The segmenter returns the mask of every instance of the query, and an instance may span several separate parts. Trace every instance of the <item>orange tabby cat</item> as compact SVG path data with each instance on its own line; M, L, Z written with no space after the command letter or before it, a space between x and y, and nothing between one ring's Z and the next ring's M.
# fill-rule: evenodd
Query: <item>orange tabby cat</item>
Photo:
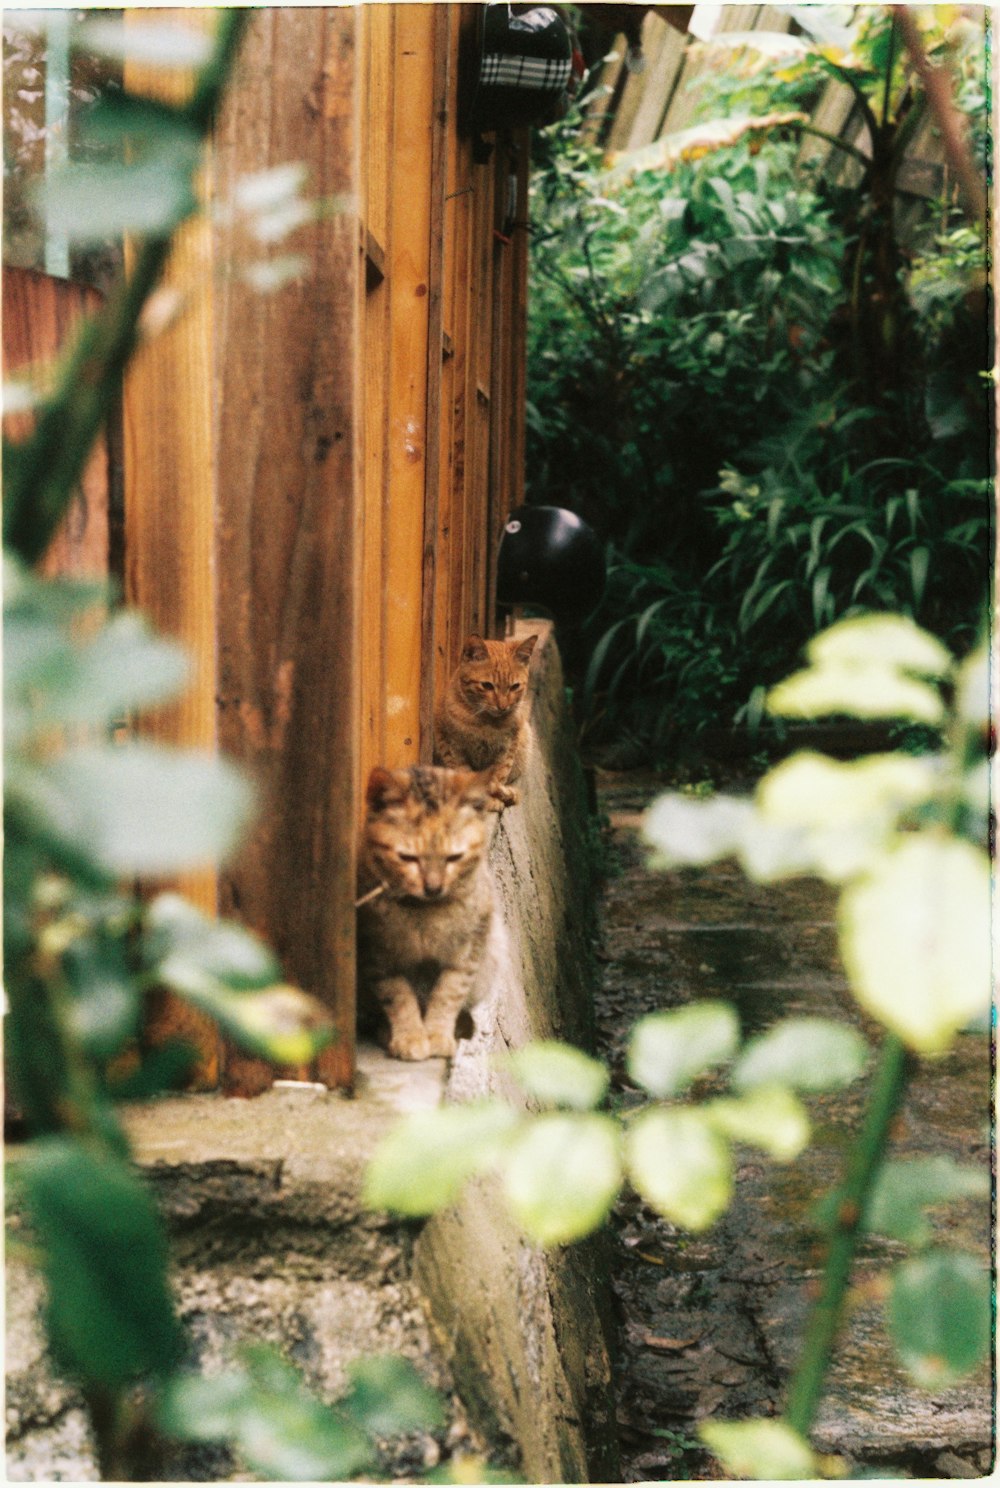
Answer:
M475 982L494 910L493 891L485 860L489 837L487 781L470 771L417 766L401 771L373 768L367 787L368 812L361 843L359 878L360 897L377 892L358 908L359 989L362 1002L379 1006L386 1022L379 1035L393 1057L415 1060L454 1054L456 1016L475 999Z
M501 811L504 806L516 804L520 793L511 786L523 771L529 738L529 726L524 710L531 654L539 637L535 635L509 641L486 640L475 634L468 637L435 717L435 758L444 765L468 767L478 771L488 770L492 810Z

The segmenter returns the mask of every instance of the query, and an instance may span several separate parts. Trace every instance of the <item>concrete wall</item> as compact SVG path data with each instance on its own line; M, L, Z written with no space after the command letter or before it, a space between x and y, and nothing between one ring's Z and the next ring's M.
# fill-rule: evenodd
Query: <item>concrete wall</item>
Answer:
M476 1032L451 1063L400 1064L372 1048L362 1049L355 1098L309 1086L280 1086L249 1102L211 1094L171 1098L135 1108L127 1117L134 1148L170 1224L179 1304L200 1366L214 1372L240 1339L264 1338L279 1344L319 1391L331 1397L343 1387L345 1362L363 1353L392 1352L409 1356L451 1400L450 1426L433 1436L414 1436L384 1452L381 1476L420 1473L452 1450L482 1451L534 1482L602 1480L614 1476L613 1415L599 1243L544 1254L518 1235L491 1181L479 1181L452 1210L420 1226L363 1211L359 1197L364 1164L400 1113L501 1088L492 1055L534 1037L559 1036L586 1043L592 1017L588 936L593 895L582 785L565 708L559 655L547 630L533 674L535 745L523 785L523 804L502 814L490 854L503 913L486 962ZM8 1261L8 1476L12 1481L81 1480L96 1477L83 1413L73 1392L49 1374L37 1321L40 1285L27 1264L12 1254ZM179 1455L175 1476L222 1480L240 1470L222 1448Z

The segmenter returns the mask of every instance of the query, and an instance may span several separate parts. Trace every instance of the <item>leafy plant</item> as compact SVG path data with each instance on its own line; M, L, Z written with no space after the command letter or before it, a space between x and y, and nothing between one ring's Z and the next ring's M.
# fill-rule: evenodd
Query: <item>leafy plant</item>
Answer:
M573 116L542 136L533 188L535 296L529 312L529 496L578 509L608 541L612 568L607 594L569 653L589 744L629 743L659 761L704 727L760 721L763 695L817 628L863 610L903 610L959 651L970 644L985 595L990 509L982 225L963 222L953 199L932 205L902 241L894 199L898 171L926 107L921 74L893 16L879 7L858 8L851 19L834 7L797 7L800 34L722 33L706 47L727 65L703 70L705 122L608 163L572 137ZM919 16L921 46L935 62L950 62L977 152L984 118L982 33L950 8ZM850 88L871 142L827 141L850 170L836 185L798 158L802 136L816 131L806 111L831 78Z
M840 950L858 1005L885 1029L863 1125L848 1155L842 1182L816 1215L828 1239L826 1268L781 1419L705 1424L701 1437L732 1474L759 1478L816 1476L822 1465L807 1443L839 1329L856 1245L866 1230L887 1235L911 1251L890 1277L886 1317L901 1359L918 1383L939 1388L977 1367L989 1349L990 1276L975 1258L937 1246L924 1210L955 1198L990 1195L989 1172L944 1160L887 1161L892 1123L919 1057L939 1055L990 1003L990 870L985 844L988 822L988 704L985 648L958 666L938 640L902 615L844 620L810 642L807 667L770 691L767 706L785 717L840 715L917 721L936 731L942 746L937 756L876 755L845 763L804 751L764 775L754 797L667 795L652 804L643 828L659 866L682 867L733 855L759 883L812 874L838 886ZM447 1108L392 1132L369 1170L367 1194L372 1205L422 1214L453 1200L471 1174L496 1170L513 1213L530 1237L544 1244L564 1243L588 1233L605 1219L624 1179L659 1213L685 1229L705 1229L727 1208L733 1191L732 1142L754 1145L778 1161L792 1160L809 1140L809 1119L799 1093L846 1087L863 1071L869 1050L854 1029L822 1019L788 1018L739 1048L738 1019L728 1004L716 1001L648 1015L631 1030L627 1071L644 1099L626 1111L600 1110L607 1088L606 1071L586 1054L554 1044L531 1045L505 1061L536 1111L519 1113L499 1101ZM705 1076L726 1069L729 1093L704 1095ZM453 1133L444 1180L436 1157L443 1132Z

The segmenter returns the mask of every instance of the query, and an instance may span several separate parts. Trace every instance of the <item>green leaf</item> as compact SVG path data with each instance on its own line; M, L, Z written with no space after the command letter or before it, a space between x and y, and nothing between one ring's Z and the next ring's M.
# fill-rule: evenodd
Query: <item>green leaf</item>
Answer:
M604 1065L573 1047L553 1041L540 1041L528 1045L503 1059L502 1063L510 1068L526 1092L544 1104L584 1110L593 1109L603 1098L609 1085L609 1074Z
M127 234L165 236L198 207L192 184L202 145L195 130L176 130L168 148L158 149L132 164L70 163L51 170L37 193L38 208L45 216L48 231L67 237L72 243L100 245L105 240Z
M147 1190L127 1163L95 1152L76 1139L62 1136L37 1140L19 1167L30 1212L41 1241L47 1294L46 1314L49 1336L60 1364L80 1380L117 1390L142 1374L162 1375L173 1367L181 1342L167 1281L168 1251L165 1237Z
M167 874L216 862L229 852L250 816L253 795L248 781L224 760L135 740L127 744L79 748L56 760L42 772L51 795L48 824L54 834L86 853L98 866L114 874Z
M707 800L695 800L675 794L668 794L658 798L646 813L643 822L643 837L657 850L650 866L665 868L683 865L700 865L738 852L753 818L753 809L750 803L730 796L720 796Z
M350 1418L367 1434L378 1437L388 1437L410 1431L430 1431L444 1425L444 1413L439 1395L427 1384L410 1361L394 1356L357 1359L346 1366L351 1386L341 1405Z
M642 1113L627 1129L625 1150L628 1175L636 1190L655 1210L672 1222L696 1232L709 1227L729 1205L733 1188L732 1158L727 1144L701 1113L689 1108L669 1109L656 1108Z
M318 1000L296 987L282 983L259 989L233 991L208 976L199 977L192 967L186 967L183 975L179 975L171 958L159 967L159 981L216 1021L224 1033L249 1052L277 1065L300 1065L309 1063L335 1036L329 1013Z
M890 1328L904 1365L923 1388L937 1390L949 1386L976 1368L988 1355L991 1336L991 1288L988 1270L972 1257L958 1252L940 1251L923 1254L903 1263L895 1272L888 1307Z
M740 1023L734 1010L729 1004L706 1000L679 1009L647 1015L633 1026L627 1053L627 1066L630 1076L652 1095L661 1098L675 1095L687 1087L698 1075L732 1057L738 1045Z
M63 965L72 995L66 1011L70 1027L86 1053L99 1060L108 1059L121 1051L127 1041L138 1033L141 1008L140 996L127 958L125 946L120 937L98 932L75 939L63 955Z
M818 1465L808 1442L783 1421L762 1419L736 1422L706 1422L698 1427L698 1432L704 1442L733 1477L762 1481L818 1478Z
M241 990L271 986L281 980L281 966L272 950L252 932L233 922L209 918L178 894L164 893L152 900L144 915L143 955L147 966L179 985L189 978L195 980L207 977L231 989Z
M854 994L864 1008L918 1052L932 1055L947 1048L954 1034L989 1005L991 984L990 871L986 854L965 840L929 833L906 838L863 878L845 888L839 906L840 946Z
M951 666L951 655L941 642L906 616L895 614L872 614L843 620L814 638L807 647L808 660L815 665L887 669L935 678L947 676Z
M845 763L811 751L798 751L768 772L760 782L756 797L761 816L777 824L830 829L848 823L860 823L874 816L890 821L903 808L925 800L933 793L936 783L934 761L900 754L875 754Z
M927 1245L933 1233L923 1209L945 1202L973 1198L989 1201L991 1187L990 1173L986 1167L961 1166L945 1155L885 1163L880 1170L865 1215L865 1229L916 1247Z
M242 1350L243 1365L220 1376L180 1375L172 1380L161 1404L160 1425L168 1434L193 1441L228 1440L253 1471L272 1481L341 1481L352 1478L373 1463L376 1454L368 1436L354 1423L308 1394L299 1376L274 1350L259 1344Z
M798 1098L785 1085L759 1085L742 1097L717 1099L701 1107L705 1117L715 1129L732 1140L760 1148L779 1161L788 1161L797 1156L808 1143L811 1133L808 1115Z
M512 1107L498 1101L449 1106L409 1116L386 1136L369 1165L364 1182L364 1202L368 1207L413 1216L429 1215L453 1202L468 1178L494 1164L522 1118Z
M89 642L79 646L62 625L45 628L16 616L8 624L7 632L16 666L5 690L6 702L24 714L22 729L93 725L114 722L128 712L164 701L177 693L188 675L188 662L181 648L154 635L145 619L136 613L123 610L106 623Z
M747 1042L734 1068L731 1081L737 1090L746 1090L764 1084L779 1082L800 1090L814 1091L843 1088L851 1083L863 1073L869 1054L868 1046L860 1033L850 1026L815 1017L794 1017L782 1021Z
M944 703L934 687L915 678L906 677L889 667L848 665L826 662L794 674L769 690L767 702L769 711L780 716L812 718L843 714L866 718L908 718L931 725L941 724L944 717Z
M611 1118L594 1114L547 1113L530 1122L512 1143L503 1160L504 1190L513 1213L532 1239L543 1245L567 1243L589 1234L604 1221L620 1188L622 1178L619 1129Z

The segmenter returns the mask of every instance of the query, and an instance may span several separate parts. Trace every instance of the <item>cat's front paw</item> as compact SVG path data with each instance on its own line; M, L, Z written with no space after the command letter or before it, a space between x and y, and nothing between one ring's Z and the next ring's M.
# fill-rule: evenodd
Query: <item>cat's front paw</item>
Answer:
M457 1042L453 1032L443 1030L433 1030L428 1034L429 1053L430 1057L451 1057L455 1055L457 1048Z
M507 807L515 805L520 801L520 792L514 787L501 784L494 784L490 790L490 796L489 809L496 811L501 811Z
M391 1057L413 1061L425 1060L430 1057L432 1052L427 1034L422 1029L418 1032L402 1034L396 1032L391 1035L387 1044L387 1052Z

